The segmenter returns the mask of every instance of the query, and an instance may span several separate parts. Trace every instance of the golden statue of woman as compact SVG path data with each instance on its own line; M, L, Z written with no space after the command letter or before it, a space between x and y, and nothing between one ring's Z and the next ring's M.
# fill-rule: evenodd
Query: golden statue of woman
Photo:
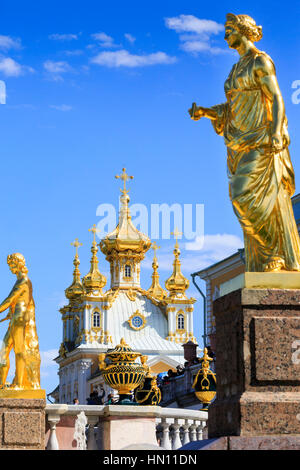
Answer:
M6 384L6 380L10 366L9 361L9 355L12 349L14 349L16 367L14 380L10 388L16 390L35 390L40 389L40 357L38 340L35 321L35 306L32 294L32 285L27 275L28 271L25 263L25 259L22 254L15 253L7 257L7 262L11 272L17 276L17 280L8 296L0 305L0 312L10 309L8 315L0 321L10 320L8 328L3 341L0 353L0 388L4 388Z
M283 99L277 81L274 63L266 53L257 49L253 43L262 39L262 27L257 25L253 19L246 15L228 14L225 26L225 38L230 48L236 49L240 57L239 61L234 65L225 83L226 103L207 108L194 105L189 111L192 119L197 120L203 117L209 118L216 132L224 137L227 148L227 159L229 183L229 192L234 211L243 229L245 249L246 271L300 271L300 242L292 208L291 199L295 189L293 169L288 148L290 142Z

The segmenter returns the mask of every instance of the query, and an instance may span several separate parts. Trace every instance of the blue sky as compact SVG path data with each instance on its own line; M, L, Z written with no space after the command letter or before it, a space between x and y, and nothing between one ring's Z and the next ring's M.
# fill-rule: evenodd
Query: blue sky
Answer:
M64 289L71 283L74 251L70 244L76 236L85 245L80 249L81 273L85 275L89 268L91 236L87 229L99 220L96 215L97 206L102 203L118 204L119 184L114 177L125 166L135 179L130 184L131 203L143 203L149 208L151 203L205 204L206 243L201 251L186 250L185 240L181 240L183 271L187 275L232 253L241 245L241 230L234 216L229 199L226 176L226 150L222 139L216 135L208 121L191 122L186 111L194 100L205 107L224 101L223 84L238 56L227 48L222 27L227 12L250 14L263 28L263 39L256 45L271 56L276 64L278 80L285 101L292 143L290 147L299 192L300 166L298 157L300 148L299 118L300 106L292 103L292 83L300 77L299 3L244 1L242 11L238 1L215 2L181 1L148 2L50 1L7 2L1 9L0 54L0 80L5 81L7 93L6 104L0 105L1 165L1 213L0 274L2 279L0 296L4 298L14 282L6 264L6 254L17 251L25 255L34 287L37 322L43 361L42 384L50 392L57 383L56 366L51 364L51 359L60 345L62 327L58 307L64 302ZM162 284L171 271L173 241L158 240L162 248L158 254ZM195 330L201 345L202 305L200 299L195 312ZM146 288L150 285L151 255L147 257L142 275L142 285ZM110 272L102 254L99 266L104 274ZM4 335L6 324L0 325L0 335ZM195 290L190 288L191 295L196 296Z

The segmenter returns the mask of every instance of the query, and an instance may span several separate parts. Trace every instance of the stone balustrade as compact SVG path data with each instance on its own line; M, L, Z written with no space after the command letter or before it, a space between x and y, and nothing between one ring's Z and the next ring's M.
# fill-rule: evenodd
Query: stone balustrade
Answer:
M175 450L192 441L203 439L203 431L207 423L207 412L187 409L167 408L151 406L83 405L52 404L46 406L46 449L51 450L76 450L77 448L91 450L117 450L127 448L141 447L146 449L148 444L149 449L157 448ZM73 436L83 435L86 439L76 441Z

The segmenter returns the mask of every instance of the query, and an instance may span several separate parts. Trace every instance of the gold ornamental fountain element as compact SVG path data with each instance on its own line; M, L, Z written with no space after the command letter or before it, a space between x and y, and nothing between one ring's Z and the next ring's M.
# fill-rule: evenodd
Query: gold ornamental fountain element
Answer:
M141 358L142 354L138 352L134 352L125 341L123 337L119 343L114 349L102 354L98 355L99 363L99 370L101 371L105 381L110 387L117 390L120 397L118 404L125 404L136 405L137 403L132 402L131 392L137 388L143 381L147 371L145 365L135 362L137 358Z
M201 367L198 372L195 378L194 382L192 386L195 390L195 394L197 398L201 401L204 406L203 410L206 411L208 410L208 406L215 397L216 393L216 375L210 369L210 363L213 359L208 356L207 348L204 348L204 356L200 359L201 363Z
M151 373L151 369L147 364L148 356L141 356L141 362L145 369L146 373L144 378L140 385L135 389L135 399L138 404L143 405L147 405L156 406L160 404L161 398L161 393L160 389L157 384L157 378Z

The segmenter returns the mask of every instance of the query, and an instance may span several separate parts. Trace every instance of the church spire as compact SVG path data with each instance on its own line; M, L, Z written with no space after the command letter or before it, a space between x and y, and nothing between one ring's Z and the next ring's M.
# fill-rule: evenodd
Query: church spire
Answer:
M65 290L65 294L68 299L71 300L75 299L79 297L84 293L84 289L82 284L81 281L79 268L80 262L78 254L78 247L82 246L82 243L79 242L77 237L74 242L70 244L75 247L75 255L73 263L75 268L73 272L73 281L71 285Z
M153 262L152 265L153 271L152 278L152 282L151 286L148 290L149 293L155 298L160 300L164 298L167 295L164 289L160 286L159 281L158 267L159 267L157 259L156 252L161 247L157 246L156 242L153 242L151 246L154 252Z
M170 297L174 297L178 294L184 295L189 286L189 281L184 276L181 271L181 264L179 259L180 251L178 241L178 237L183 234L176 228L174 232L171 233L176 239L175 247L173 252L175 257L173 264L173 272L171 276L166 280L165 285L170 293Z
M100 273L98 266L98 259L97 255L98 249L96 239L96 233L100 231L97 229L95 223L88 231L93 233L93 240L91 250L92 254L91 263L91 267L89 272L83 279L83 285L88 293L91 293L95 291L101 292L106 283L106 277Z
M126 186L126 182L134 177L128 175L124 167L121 175L117 175L116 178L122 179L124 184L123 189L120 189L121 193L120 202L119 221L117 227L101 241L100 246L101 251L106 255L106 259L110 262L111 268L111 288L129 288L140 287L140 280L139 276L140 268L140 261L143 259L146 252L151 247L151 242L148 236L139 231L134 225L131 220L130 210L128 205L130 200Z

